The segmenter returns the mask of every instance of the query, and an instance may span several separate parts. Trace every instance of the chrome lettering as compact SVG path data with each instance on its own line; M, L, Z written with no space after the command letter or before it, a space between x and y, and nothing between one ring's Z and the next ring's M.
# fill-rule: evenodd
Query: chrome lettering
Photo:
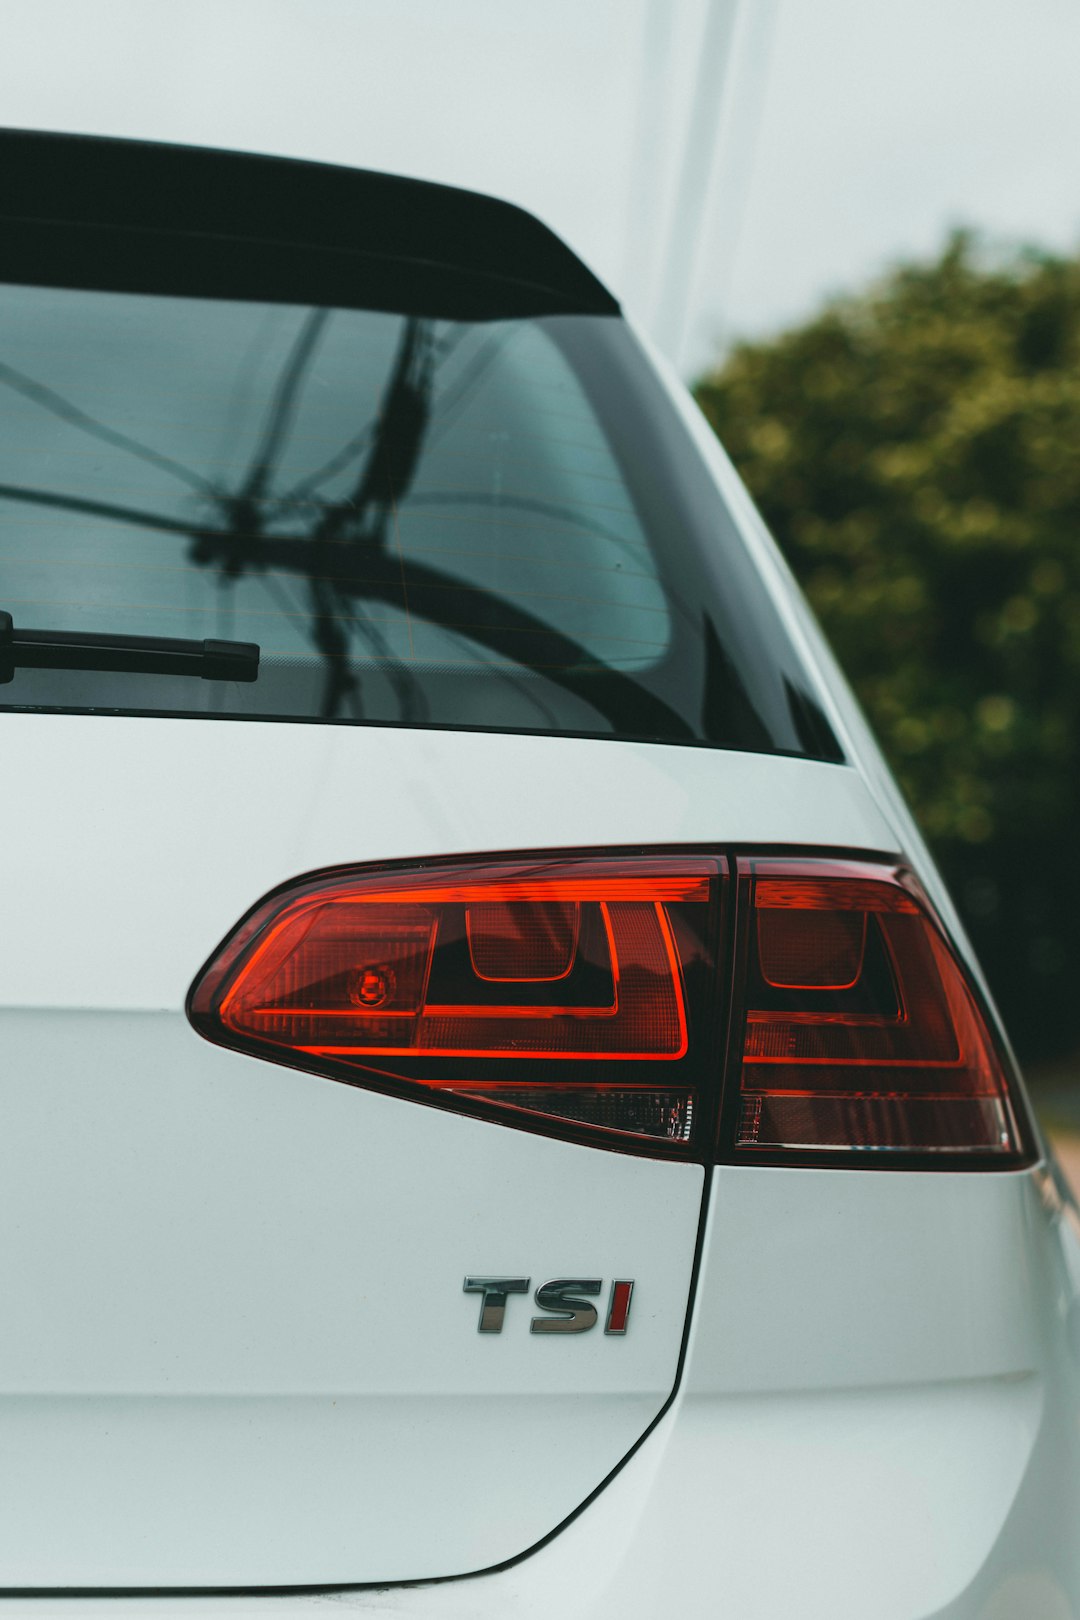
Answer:
M531 1333L583 1333L595 1326L597 1319L596 1308L579 1295L594 1296L601 1292L602 1279L555 1279L541 1285L534 1294L535 1303L543 1311L555 1314L532 1318Z
M483 1294L478 1323L478 1332L483 1333L501 1333L503 1325L508 1294L527 1294L531 1280L526 1277L479 1277L465 1276L463 1291Z

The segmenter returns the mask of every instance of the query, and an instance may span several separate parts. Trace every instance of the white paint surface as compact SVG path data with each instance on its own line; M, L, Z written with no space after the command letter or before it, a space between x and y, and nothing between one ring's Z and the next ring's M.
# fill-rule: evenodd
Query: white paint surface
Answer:
M0 724L5 789L0 796L0 846L6 850L0 947L0 1006L180 1010L195 972L228 931L267 891L307 871L338 864L476 852L675 844L788 843L890 851L896 840L855 771L806 761L694 748L573 739L282 723L2 713Z

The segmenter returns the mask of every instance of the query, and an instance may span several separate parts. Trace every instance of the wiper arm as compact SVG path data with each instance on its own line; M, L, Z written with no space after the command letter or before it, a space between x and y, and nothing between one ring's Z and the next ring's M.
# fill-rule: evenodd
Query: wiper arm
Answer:
M80 669L155 674L177 674L211 680L254 682L258 679L260 648L256 643L209 639L195 640L154 636L137 636L15 628L11 614L0 610L0 684L11 682L16 668Z

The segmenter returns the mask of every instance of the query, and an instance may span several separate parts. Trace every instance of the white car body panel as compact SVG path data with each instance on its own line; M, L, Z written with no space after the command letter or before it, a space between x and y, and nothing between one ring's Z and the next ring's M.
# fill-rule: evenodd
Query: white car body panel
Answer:
M5 766L0 828L16 858L4 863L5 928L0 935L0 1006L181 1010L194 973L223 936L265 892L310 870L337 864L497 851L654 845L791 844L893 851L893 834L856 771L807 761L700 749L569 738L239 721L215 722L129 717L6 714L1 717ZM42 928L42 896L63 896L64 972L58 983L54 937Z
M650 1620L670 1612L697 1619L727 1612L749 1620L1070 1620L1080 1585L1077 1363L1080 1335L1064 1326L1080 1319L1080 1248L1074 1222L1046 1172L902 1175L722 1167L715 1170L689 1350L675 1401L630 1460L562 1531L529 1556L489 1575L417 1586L290 1595L124 1598L122 1612L130 1620L182 1620L202 1614L230 1620L304 1620L333 1611L373 1620L542 1620L556 1592L565 1620ZM12 1599L6 1605L12 1620L86 1620L117 1609L101 1599Z
M7 1597L9 1620L311 1617L331 1610L384 1620L617 1620L730 1615L736 1620L1064 1620L1080 1614L1080 1240L1051 1171L910 1173L667 1163L573 1145L373 1094L206 1045L183 1020L184 995L204 958L256 899L292 877L336 864L532 849L687 847L858 851L910 861L981 984L955 910L849 689L742 486L683 388L664 381L726 500L847 755L847 766L682 746L476 732L71 715L5 714L0 1027L7 1062L0 1147L0 1583L12 1588L313 1587L302 1593ZM464 1270L551 1275L635 1276L634 1330L623 1341L530 1339L527 1300L511 1300L503 1335L479 1338Z
M180 1015L27 1012L2 1016L7 1075L0 1133L0 1293L5 1301L0 1408L0 1579L5 1587L250 1586L403 1579L480 1568L516 1555L543 1537L597 1487L663 1408L676 1379L701 1202L702 1168L602 1153L362 1091L219 1049L198 1040ZM461 1290L465 1270L498 1275L635 1277L638 1295L628 1335L530 1336L531 1299L510 1299L501 1335L477 1334L479 1299Z
M722 1168L716 1170L693 1328L678 1399L625 1470L567 1530L528 1562L479 1584L430 1588L411 1609L357 1596L356 1613L452 1620L489 1614L542 1615L544 1592L586 1590L562 1611L574 1620L641 1620L660 1613L737 1614L741 1620L1001 1620L1064 1620L1074 1614L1080 1552L1075 1534L1079 1466L1076 1360L1053 1325L1078 1296L1067 1276L1080 1251L1047 1177L1019 1174L902 1176Z
M880 849L890 834L855 772L796 760L568 739L244 722L6 714L0 722L8 771L1 812L6 862L0 1024L8 1074L0 1133L0 1284L8 1313L0 1406L0 1582L8 1586L235 1586L413 1579L480 1569L526 1552L596 1489L659 1414L675 1385L700 1211L702 1167L625 1157L390 1099L206 1045L182 1016L189 982L222 935L272 886L308 870L340 863L504 848L811 842ZM464 1273L635 1278L634 1330L623 1340L529 1336L529 1302L511 1299L502 1335L477 1336L478 1300L460 1291ZM79 792L56 792L60 772Z

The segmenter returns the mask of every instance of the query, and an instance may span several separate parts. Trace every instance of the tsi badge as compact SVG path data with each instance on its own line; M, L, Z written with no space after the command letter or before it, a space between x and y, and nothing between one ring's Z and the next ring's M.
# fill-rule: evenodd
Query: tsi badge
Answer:
M530 1331L535 1334L578 1334L591 1330L597 1323L598 1311L589 1298L601 1295L603 1279L554 1279L539 1285L534 1294L535 1303L544 1314L531 1318ZM526 1277L494 1277L466 1276L463 1291L482 1295L477 1331L483 1333L502 1333L509 1295L528 1293L532 1280ZM604 1332L609 1335L626 1334L634 1285L634 1280L614 1280L611 1285Z

